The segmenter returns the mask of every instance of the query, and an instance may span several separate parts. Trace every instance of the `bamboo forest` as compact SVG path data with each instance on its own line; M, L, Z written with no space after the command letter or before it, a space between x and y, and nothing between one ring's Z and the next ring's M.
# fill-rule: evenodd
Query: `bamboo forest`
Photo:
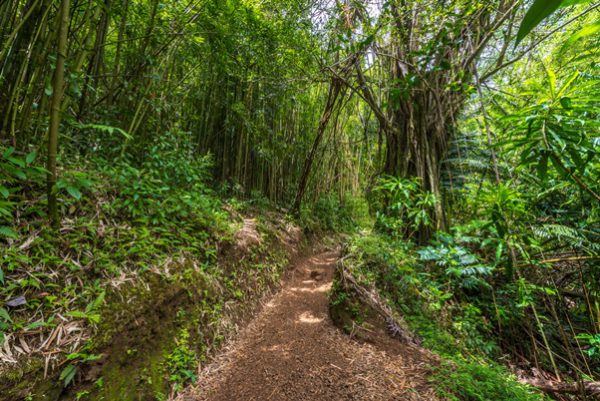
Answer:
M600 0L0 0L0 401L444 401L600 401Z

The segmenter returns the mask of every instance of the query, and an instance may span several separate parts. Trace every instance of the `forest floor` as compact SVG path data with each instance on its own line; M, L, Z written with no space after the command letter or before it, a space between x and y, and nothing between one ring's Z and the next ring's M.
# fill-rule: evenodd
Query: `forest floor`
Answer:
M196 387L192 387L178 397L178 401L294 400L407 400L435 400L435 391L428 385L427 376L431 359L424 350L404 345L387 335L384 330L375 328L369 343L356 341L336 327L329 316L328 292L331 287L338 253L331 251L314 255L298 257L293 264L280 292L267 302L260 313L216 359L201 370Z

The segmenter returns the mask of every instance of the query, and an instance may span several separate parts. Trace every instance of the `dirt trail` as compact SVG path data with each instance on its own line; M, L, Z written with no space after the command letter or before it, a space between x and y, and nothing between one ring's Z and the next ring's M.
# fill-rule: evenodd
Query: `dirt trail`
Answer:
M426 360L419 350L408 348L391 338L383 338L374 345L356 342L335 327L328 314L327 293L331 285L337 253L329 252L309 257L299 258L293 268L281 291L265 305L262 311L240 334L238 338L222 355L200 372L197 386L180 395L178 401L227 401L308 400L312 401L329 400L435 400L424 378Z

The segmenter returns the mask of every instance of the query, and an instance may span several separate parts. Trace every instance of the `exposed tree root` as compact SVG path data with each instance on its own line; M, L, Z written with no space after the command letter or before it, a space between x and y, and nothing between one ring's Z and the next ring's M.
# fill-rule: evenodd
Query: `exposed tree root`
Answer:
M341 258L338 262L336 268L336 275L341 285L347 290L354 292L360 299L363 302L371 308L385 320L389 333L406 344L418 346L421 344L420 338L409 330L408 326L402 317L393 311L374 289L369 289L357 282L353 275L349 272L344 263L345 258Z
M556 382L537 379L521 379L522 382L537 388L547 393L566 394L585 394L600 400L600 382L588 382L590 381L568 383L566 382Z

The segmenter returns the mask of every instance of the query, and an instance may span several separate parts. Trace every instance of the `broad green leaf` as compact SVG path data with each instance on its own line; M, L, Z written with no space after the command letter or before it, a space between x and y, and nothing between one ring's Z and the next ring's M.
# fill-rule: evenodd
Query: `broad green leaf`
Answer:
M25 162L21 159L20 159L13 157L7 157L6 159L13 163L14 164L20 167L25 167Z
M82 196L82 195L79 189L75 187L71 186L67 186L66 189L67 192L74 198L78 200L80 200Z
M1 185L0 186L0 196L1 194L4 198L8 198L10 194L9 189Z
M64 387L67 387L71 382L74 378L77 371L77 369L74 365L70 364L68 366L63 369L60 375L60 380L64 382L63 383Z
M15 148L13 147L9 147L4 151L3 156L3 158L8 158L15 150Z
M535 0L532 6L528 10L520 26L517 36L515 46L519 44L527 35L545 19L557 10L562 4L564 0Z
M80 185L86 188L90 188L93 184L91 180L85 178L81 178L77 180Z
M560 99L560 103L562 107L566 110L570 110L573 108L572 103L572 99L568 97L563 97Z
M517 36L515 47L536 27L545 19L555 12L558 8L571 6L579 4L584 4L592 2L592 0L535 0L532 6L528 10L520 26ZM582 31L586 31L585 27ZM584 37L588 35L584 33ZM580 38L575 38L574 41ZM590 34L598 31L596 30Z
M30 153L26 156L26 162L27 164L31 164L35 159L37 155L38 154L34 151Z

